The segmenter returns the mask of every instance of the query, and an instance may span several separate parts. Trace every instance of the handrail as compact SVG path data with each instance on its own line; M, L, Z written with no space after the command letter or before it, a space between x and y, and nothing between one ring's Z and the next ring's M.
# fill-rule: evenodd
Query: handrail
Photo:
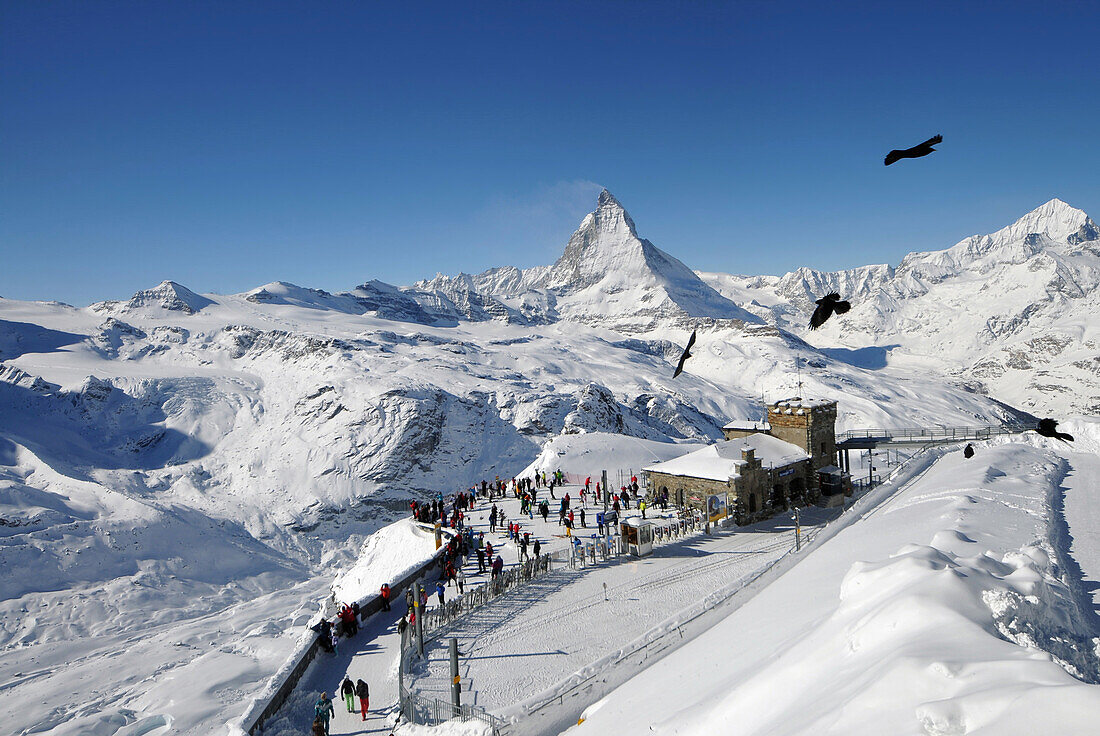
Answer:
M941 438L974 439L996 435L1021 433L1035 428L1035 424L1021 424L1003 425L917 427L897 428L856 428L837 433L837 440L871 438Z

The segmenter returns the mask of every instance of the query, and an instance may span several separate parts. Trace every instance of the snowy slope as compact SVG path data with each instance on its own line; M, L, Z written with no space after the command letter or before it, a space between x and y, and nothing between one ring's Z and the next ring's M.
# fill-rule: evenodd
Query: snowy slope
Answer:
M896 268L881 265L834 272L799 269L780 278L701 274L705 281L752 312L827 349L849 353L856 362L874 359L894 365L935 370L942 375L969 380L1000 400L1045 414L1100 413L1100 322L1093 316L1100 312L1100 228L1083 212L1055 198L993 234L972 236L945 250L908 254ZM834 290L853 302L853 311L810 335L807 325L814 298Z
M174 641L193 642L205 653L233 649L236 664L176 701L175 726L182 733L207 733L233 715L236 701L262 688L270 663L292 649L311 604L285 590L325 592L334 573L352 566L368 535L404 513L409 496L461 489L484 478L516 474L566 438L596 433L633 439L625 445L600 439L592 452L629 470L645 456L672 457L682 444L715 440L726 420L757 418L761 399L797 394L839 400L841 427L971 425L1016 420L1020 413L963 386L920 372L853 360L850 350L818 350L790 332L761 322L703 283L682 264L637 236L633 222L615 199L605 194L554 265L523 271L507 269L401 288L370 280L341 295L277 282L237 295L199 295L170 280L125 300L87 307L0 300L0 551L19 565L0 565L0 675L17 683L0 691L0 708L15 727L62 735L90 727L74 709L88 707L118 727L164 713L140 692L168 692L179 668L196 659L166 655ZM103 686L82 703L24 705L32 690L89 691L59 665L65 648L87 646L90 637L102 637L103 648L90 647L80 673L105 672ZM266 621L289 627L285 635L265 630L263 646L237 645L250 601L267 601ZM143 657L118 655L149 618L164 617ZM700 335L684 374L672 381L673 365L691 328ZM223 694L212 709L208 685Z
M1096 618L1090 602L1075 594L1060 512L1051 504L1066 472L1065 447L1032 435L1021 441L983 444L969 462L956 449L893 498L865 499L862 519L814 549L796 566L706 633L587 709L582 723L567 733L750 734L975 734L1092 733L1100 710L1100 673Z

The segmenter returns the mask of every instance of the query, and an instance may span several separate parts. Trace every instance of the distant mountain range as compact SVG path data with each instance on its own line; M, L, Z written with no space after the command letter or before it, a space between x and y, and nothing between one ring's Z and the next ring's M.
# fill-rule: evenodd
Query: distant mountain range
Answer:
M261 596L289 595L273 609L283 621L305 622L294 582L327 583L326 573L352 559L365 536L406 509L409 497L461 489L484 478L510 477L534 461L556 436L601 432L671 443L714 440L727 420L759 418L762 402L797 395L838 400L840 428L979 425L1030 419L1016 407L1053 415L1097 409L1097 227L1084 214L1055 199L999 233L971 238L945 251L909 255L898 267L874 266L833 273L802 270L781 277L698 274L638 235L632 219L610 193L604 191L555 264L528 269L498 268L476 275L439 276L404 288L372 280L339 295L277 281L238 295L198 294L170 280L125 300L76 306L0 299L0 580L0 652L113 636L102 657L84 662L111 679L96 703L145 676L106 667L112 648L147 639L151 612L229 621ZM810 335L806 327L814 298L833 289L852 301L853 309ZM692 328L700 334L684 374L672 380L673 367ZM164 641L149 670L173 655L182 667L193 655Z

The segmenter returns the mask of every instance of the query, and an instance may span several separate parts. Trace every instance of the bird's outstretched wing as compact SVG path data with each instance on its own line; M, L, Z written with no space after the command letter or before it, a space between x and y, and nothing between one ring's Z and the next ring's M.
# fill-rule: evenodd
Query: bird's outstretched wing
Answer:
M850 311L851 307L850 302L846 301L838 301L833 304L833 308L836 314L844 314Z
M832 306L830 302L824 299L818 301L819 305L814 311L811 317L810 324L810 329L815 330L825 323L831 315L832 311Z
M937 134L923 143L922 146L930 146L935 145L940 143L944 140L941 134Z
M685 362L691 356L690 351L696 340L696 331L693 330L688 342L680 358L674 373L673 378L677 377L682 373Z

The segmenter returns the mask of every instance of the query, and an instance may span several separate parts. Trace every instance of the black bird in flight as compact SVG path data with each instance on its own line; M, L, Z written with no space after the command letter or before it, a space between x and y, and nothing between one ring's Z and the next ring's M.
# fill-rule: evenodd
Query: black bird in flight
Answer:
M885 158L885 165L888 166L903 158L917 158L925 156L936 150L932 147L942 142L942 135L937 135L924 142L911 148L902 150L891 150Z
M818 306L812 314L810 322L810 330L816 329L822 325L831 317L834 312L837 314L843 314L849 311L851 307L850 302L840 300L839 294L834 292L823 297L815 302Z
M1056 438L1065 441L1073 441L1073 436L1067 433L1058 432L1057 429L1058 422L1050 418L1040 419L1036 432L1042 436Z
M963 454L966 459L969 459L973 457L975 453L974 449L972 445L968 443L964 449Z
M694 329L683 352L674 373L673 378L677 377L682 373L685 362L691 355L690 350L696 340L696 332Z

